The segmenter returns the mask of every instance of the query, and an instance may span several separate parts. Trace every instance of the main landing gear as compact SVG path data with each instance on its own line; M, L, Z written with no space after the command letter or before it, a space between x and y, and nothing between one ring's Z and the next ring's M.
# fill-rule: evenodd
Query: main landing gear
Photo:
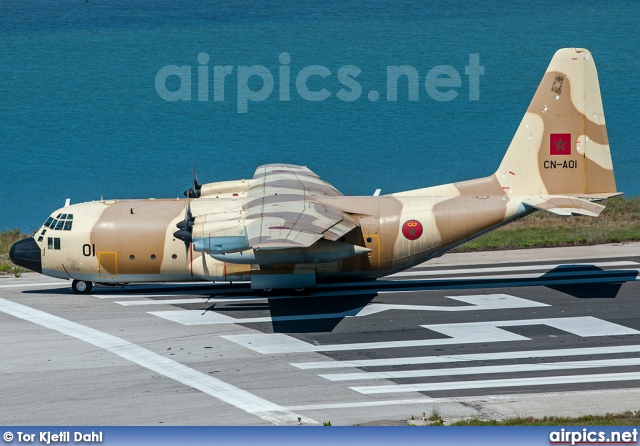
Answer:
M75 294L89 294L92 288L93 284L92 282L73 280L72 285L72 289Z

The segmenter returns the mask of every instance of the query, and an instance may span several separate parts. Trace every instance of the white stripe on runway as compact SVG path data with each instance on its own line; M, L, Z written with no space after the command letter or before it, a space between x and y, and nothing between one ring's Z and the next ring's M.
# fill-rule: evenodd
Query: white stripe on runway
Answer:
M628 346L594 347L546 350L537 350L475 354L411 357L379 359L338 361L326 361L302 363L289 364L300 369L321 369L396 366L431 364L476 361L504 360L538 358L546 358L568 356L593 355L634 353L640 353L640 345L630 345Z
M297 420L298 415L283 407L259 397L225 382L193 369L118 337L82 325L27 306L0 298L0 311L18 318L67 335L105 350L143 367L172 379L182 384L201 391L237 408L261 418L274 424L294 424ZM305 423L318 424L315 420L305 418Z
M421 404L431 404L435 402L443 402L443 399L421 398L413 398L411 399L394 400L372 401L351 402L337 403L332 403L316 404L293 406L288 406L287 409L294 411L318 410L329 409L358 408L361 407L374 407L398 405Z
M70 287L70 284L66 284L66 283L62 281L57 281L59 282L36 283L26 283L6 285L0 285L0 288L12 288L29 287L52 286L57 285L65 287Z
M550 305L506 294L488 294L484 295L452 296L445 296L446 298L456 300L468 304L463 306L438 306L416 305L388 304L369 304L360 311L357 316L366 316L390 310L427 311L459 312L470 311L502 309L545 307L551 306Z
M609 382L632 381L640 380L640 372L629 372L627 373L614 373L587 375L551 376L531 378L497 379L491 380L466 381L435 383L406 384L402 385L367 386L363 387L349 387L353 390L363 394L371 394L394 393L437 391L513 387L536 386L543 386L563 384Z
M640 263L631 261L618 261L614 262L586 263L545 264L521 266L509 266L499 267L477 268L438 270L411 270L394 274L388 277L430 276L453 275L499 272L537 271L542 270L552 270L558 267L579 266L610 267L633 266L640 265Z
M213 311L193 310L184 310L162 311L149 312L147 313L153 315L184 325L204 325L227 324L244 324L294 321L344 318L351 316L355 316L362 309L358 308L350 311L337 313L302 315L280 316L271 316L247 318L236 318Z
M584 369L610 367L640 366L640 358L623 358L617 359L575 361L548 363L520 364L470 367L416 370L377 372L345 373L341 374L321 374L320 376L331 381L342 381L376 379L395 379L425 377L435 377L463 375L508 373Z
M130 295L122 294L118 294L112 293L114 294L92 294L92 297L103 299L110 299L129 298L152 297L171 297L176 295L174 294L156 294L152 295L136 294Z
M151 314L184 325L231 324L243 324L308 320L354 317L364 317L391 310L428 311L442 311L453 312L519 308L545 307L549 305L504 294L491 294L487 295L457 296L447 296L448 298L469 304L462 306L430 306L386 304L370 304L365 307L338 313L296 315L286 316L242 318L236 318L213 311L193 310L177 310L149 312ZM264 298L228 299L209 299L205 298L189 299L159 300L129 301L115 302L123 306L138 305L148 305L204 303L229 302L247 300L264 300Z
M200 298L169 299L162 300L160 299L153 299L145 300L114 302L123 306L135 306L158 305L172 305L189 304L208 303L239 302L246 301L267 300L264 298L211 298L204 297ZM157 296L148 296L151 297L159 297Z
M572 317L498 321L424 325L423 327L448 337L444 338L362 343L315 345L281 333L234 335L225 335L220 337L262 354L272 354L310 352L341 351L372 349L413 347L517 341L527 341L531 339L500 328L505 327L540 325L545 325L582 337L626 335L635 335L640 333L636 330L590 316Z

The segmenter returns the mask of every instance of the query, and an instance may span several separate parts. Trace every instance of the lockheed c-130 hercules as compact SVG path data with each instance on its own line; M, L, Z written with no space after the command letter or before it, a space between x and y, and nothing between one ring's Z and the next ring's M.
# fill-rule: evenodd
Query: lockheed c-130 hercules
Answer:
M596 68L590 52L584 49L570 48L556 51L496 173L488 177L380 196L344 196L306 167L286 164L269 164L258 167L252 179L199 184L195 175L193 187L185 193L189 199L105 200L69 205L54 212L33 237L18 242L9 250L13 263L49 276L71 280L75 294L89 293L94 283L110 284L181 281L250 281L252 289L308 288L327 281L374 279L412 267L488 231L539 209L557 214L598 216L605 206L594 203L617 194Z

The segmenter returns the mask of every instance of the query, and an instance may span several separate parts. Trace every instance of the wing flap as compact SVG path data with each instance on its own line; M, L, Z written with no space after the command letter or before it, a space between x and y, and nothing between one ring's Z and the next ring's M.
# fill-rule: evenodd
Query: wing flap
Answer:
M246 229L249 244L252 248L263 249L275 249L309 247L323 237L334 241L357 226L357 222L342 211L316 201L315 197L342 196L339 192L306 167L286 164L268 164L257 168L248 195L249 199L245 206Z

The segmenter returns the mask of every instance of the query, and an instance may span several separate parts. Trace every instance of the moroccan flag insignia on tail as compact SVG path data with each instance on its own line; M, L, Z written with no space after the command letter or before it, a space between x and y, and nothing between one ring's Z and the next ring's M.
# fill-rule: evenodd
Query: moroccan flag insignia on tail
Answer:
M571 155L571 134L564 134L551 133L550 136L550 155Z

